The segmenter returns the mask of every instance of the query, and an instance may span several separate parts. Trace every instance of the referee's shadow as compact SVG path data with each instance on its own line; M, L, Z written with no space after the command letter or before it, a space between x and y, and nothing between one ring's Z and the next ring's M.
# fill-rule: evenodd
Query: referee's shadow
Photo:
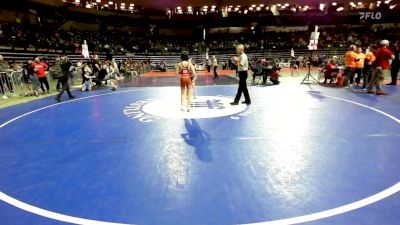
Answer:
M185 126L186 130L186 133L181 134L182 137L188 145L193 146L195 149L195 153L198 159L204 162L211 162L213 159L212 153L210 149L209 150L209 146L211 143L211 138L209 134L200 128L200 127L198 123L195 119L184 119Z

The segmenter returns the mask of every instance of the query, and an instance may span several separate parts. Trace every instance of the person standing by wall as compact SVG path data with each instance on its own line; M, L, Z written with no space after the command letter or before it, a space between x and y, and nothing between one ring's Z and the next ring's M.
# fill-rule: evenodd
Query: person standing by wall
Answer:
M206 61L207 72L209 73L211 70L211 65L212 63L210 58L207 58Z
M212 61L213 66L214 76L215 79L218 78L217 70L218 66L218 62L215 55L213 55L212 59L213 57L213 63Z
M237 66L238 73L239 77L239 84L238 89L234 102L230 103L232 105L238 105L242 94L243 92L245 99L245 101L241 103L243 103L249 105L251 104L251 101L247 87L247 83L246 83L248 75L249 64L247 55L244 52L244 47L241 43L236 47L236 51L238 55L238 59L234 62Z

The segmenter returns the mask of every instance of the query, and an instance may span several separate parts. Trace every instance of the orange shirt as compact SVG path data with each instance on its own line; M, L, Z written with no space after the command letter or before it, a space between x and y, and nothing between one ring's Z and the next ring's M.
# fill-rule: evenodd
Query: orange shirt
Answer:
M355 62L355 67L358 68L364 68L364 63L366 56L364 53L359 53L358 55L357 53L357 58L360 60Z
M370 51L366 54L366 58L365 58L367 61L368 65L370 65L374 62L376 58L373 52L371 51Z
M352 51L348 51L345 55L345 65L346 67L350 67L354 68L356 66L355 62L356 64L356 58L357 60L358 54L356 52Z

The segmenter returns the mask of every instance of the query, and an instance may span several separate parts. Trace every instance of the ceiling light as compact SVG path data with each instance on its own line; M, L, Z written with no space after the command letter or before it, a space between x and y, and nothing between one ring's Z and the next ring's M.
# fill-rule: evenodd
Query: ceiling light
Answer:
M345 9L342 7L338 7L336 11L343 11Z

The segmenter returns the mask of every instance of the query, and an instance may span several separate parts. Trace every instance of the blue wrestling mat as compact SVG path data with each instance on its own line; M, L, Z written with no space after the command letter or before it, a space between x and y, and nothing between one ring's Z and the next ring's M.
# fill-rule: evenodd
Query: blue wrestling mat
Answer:
M393 86L387 89L390 95L384 97L346 90L310 85L282 85L276 86L249 86L253 105L229 106L237 89L236 85L197 87L191 112L180 112L180 91L178 87L121 88L115 92L103 89L90 92L75 91L76 99L56 104L52 97L0 110L0 224L8 225L27 224L32 225L85 224L98 225L126 224L149 225L223 225L244 224L261 225L284 224L332 224L361 225L371 224L398 225L400 220L400 173L400 103L400 91Z

